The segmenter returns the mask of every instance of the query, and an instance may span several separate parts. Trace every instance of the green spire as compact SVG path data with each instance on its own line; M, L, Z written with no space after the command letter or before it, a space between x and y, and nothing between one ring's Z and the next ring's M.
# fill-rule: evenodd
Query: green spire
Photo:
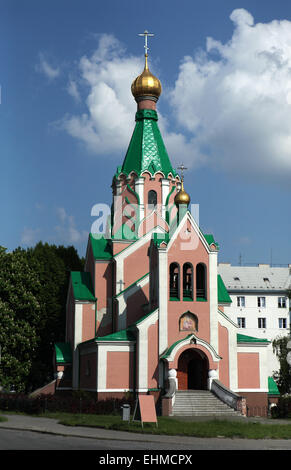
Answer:
M167 178L170 173L174 176L176 176L176 171L174 171L171 165L169 157L166 149L157 123L158 119L157 112L154 110L145 109L137 111L135 119L136 119L136 123L135 127L124 161L122 167L117 170L118 174L123 173L127 175L134 170L139 177L147 169L153 176L157 171L161 171L164 175Z

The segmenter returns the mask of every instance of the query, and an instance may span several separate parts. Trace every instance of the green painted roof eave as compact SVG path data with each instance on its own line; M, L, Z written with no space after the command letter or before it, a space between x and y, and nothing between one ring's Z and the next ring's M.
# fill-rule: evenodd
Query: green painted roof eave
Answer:
M190 337L194 335L191 333L192 334L188 334L186 337L176 341L161 355L161 359L165 359L170 356L171 353L177 344L190 338Z
M280 393L278 389L277 385L273 377L268 377L268 394L271 395L280 395Z
M72 363L72 354L71 347L69 343L57 343L53 346L55 347L56 363L59 364L68 364Z
M97 337L93 340L96 342L109 341L135 341L136 339L135 335L128 329L126 329L119 331L105 336L103 337Z
M237 334L237 342L240 343L266 343L266 344L270 343L270 341L264 338L257 338L245 335L239 334Z
M111 239L105 237L101 235L97 234L90 233L89 238L91 245L94 259L97 260L111 260L112 258L112 246Z
M97 300L94 294L92 282L91 278L91 274L88 272L71 271L71 279L73 291L74 296L75 300L86 301L90 301L94 302Z

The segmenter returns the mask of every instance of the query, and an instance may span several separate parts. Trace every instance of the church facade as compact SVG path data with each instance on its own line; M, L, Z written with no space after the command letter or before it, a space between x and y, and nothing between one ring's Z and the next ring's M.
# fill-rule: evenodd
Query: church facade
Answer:
M66 342L55 344L55 365L57 377L57 391L81 389L95 393L97 398L122 397L129 392L154 395L156 400L162 400L162 414L170 414L176 390L220 390L222 398L227 396L243 398L248 406L268 406L267 340L240 335L236 324L224 311L231 301L218 269L218 245L213 236L202 232L190 209L190 198L184 188L183 173L181 177L172 166L159 129L156 105L161 92L161 82L149 71L146 53L144 70L132 84L132 93L137 103L134 130L122 166L118 167L112 181L113 200L110 220L105 234L89 234L84 272L72 272L68 294L66 318Z

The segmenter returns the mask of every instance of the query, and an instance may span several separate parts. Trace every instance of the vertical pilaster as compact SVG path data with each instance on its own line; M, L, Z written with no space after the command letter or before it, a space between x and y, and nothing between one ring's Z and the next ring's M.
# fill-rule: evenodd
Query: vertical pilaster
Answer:
M170 180L166 179L162 179L161 183L162 185L162 216L165 220L166 216L166 202L169 191Z
M73 389L79 389L79 355L78 346L82 341L82 335L83 315L83 311L82 304L75 304L74 330L74 334L73 357L73 364L72 379L72 383Z
M144 217L144 178L142 177L135 179L135 190L139 197L139 203L140 201L139 208L139 220L141 221Z
M217 251L211 251L209 254L209 297L210 319L210 343L217 352L218 350L218 323L217 319L218 303L217 275Z
M168 301L168 294L167 296L168 288L168 274L167 257L167 253L166 248L158 248L158 282L159 294L158 292L159 300L159 355L164 352L168 345L168 313L167 309Z

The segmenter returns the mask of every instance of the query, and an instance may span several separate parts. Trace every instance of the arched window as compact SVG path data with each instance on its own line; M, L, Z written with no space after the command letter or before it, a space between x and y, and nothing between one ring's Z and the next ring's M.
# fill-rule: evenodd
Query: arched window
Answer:
M148 193L148 205L151 205L155 207L157 204L157 195L156 191L152 190L151 189Z
M206 300L207 298L207 293L206 278L207 280L206 273L206 267L203 263L199 263L196 267L196 300Z
M170 284L169 282L170 298L172 300L179 300L180 296L179 288L180 284L180 269L178 264L176 263L172 263L171 262L169 271Z
M198 331L198 317L189 311L187 312L186 312L180 317L179 322L179 330L182 331Z
M191 263L185 263L183 266L183 300L193 300L193 268Z

